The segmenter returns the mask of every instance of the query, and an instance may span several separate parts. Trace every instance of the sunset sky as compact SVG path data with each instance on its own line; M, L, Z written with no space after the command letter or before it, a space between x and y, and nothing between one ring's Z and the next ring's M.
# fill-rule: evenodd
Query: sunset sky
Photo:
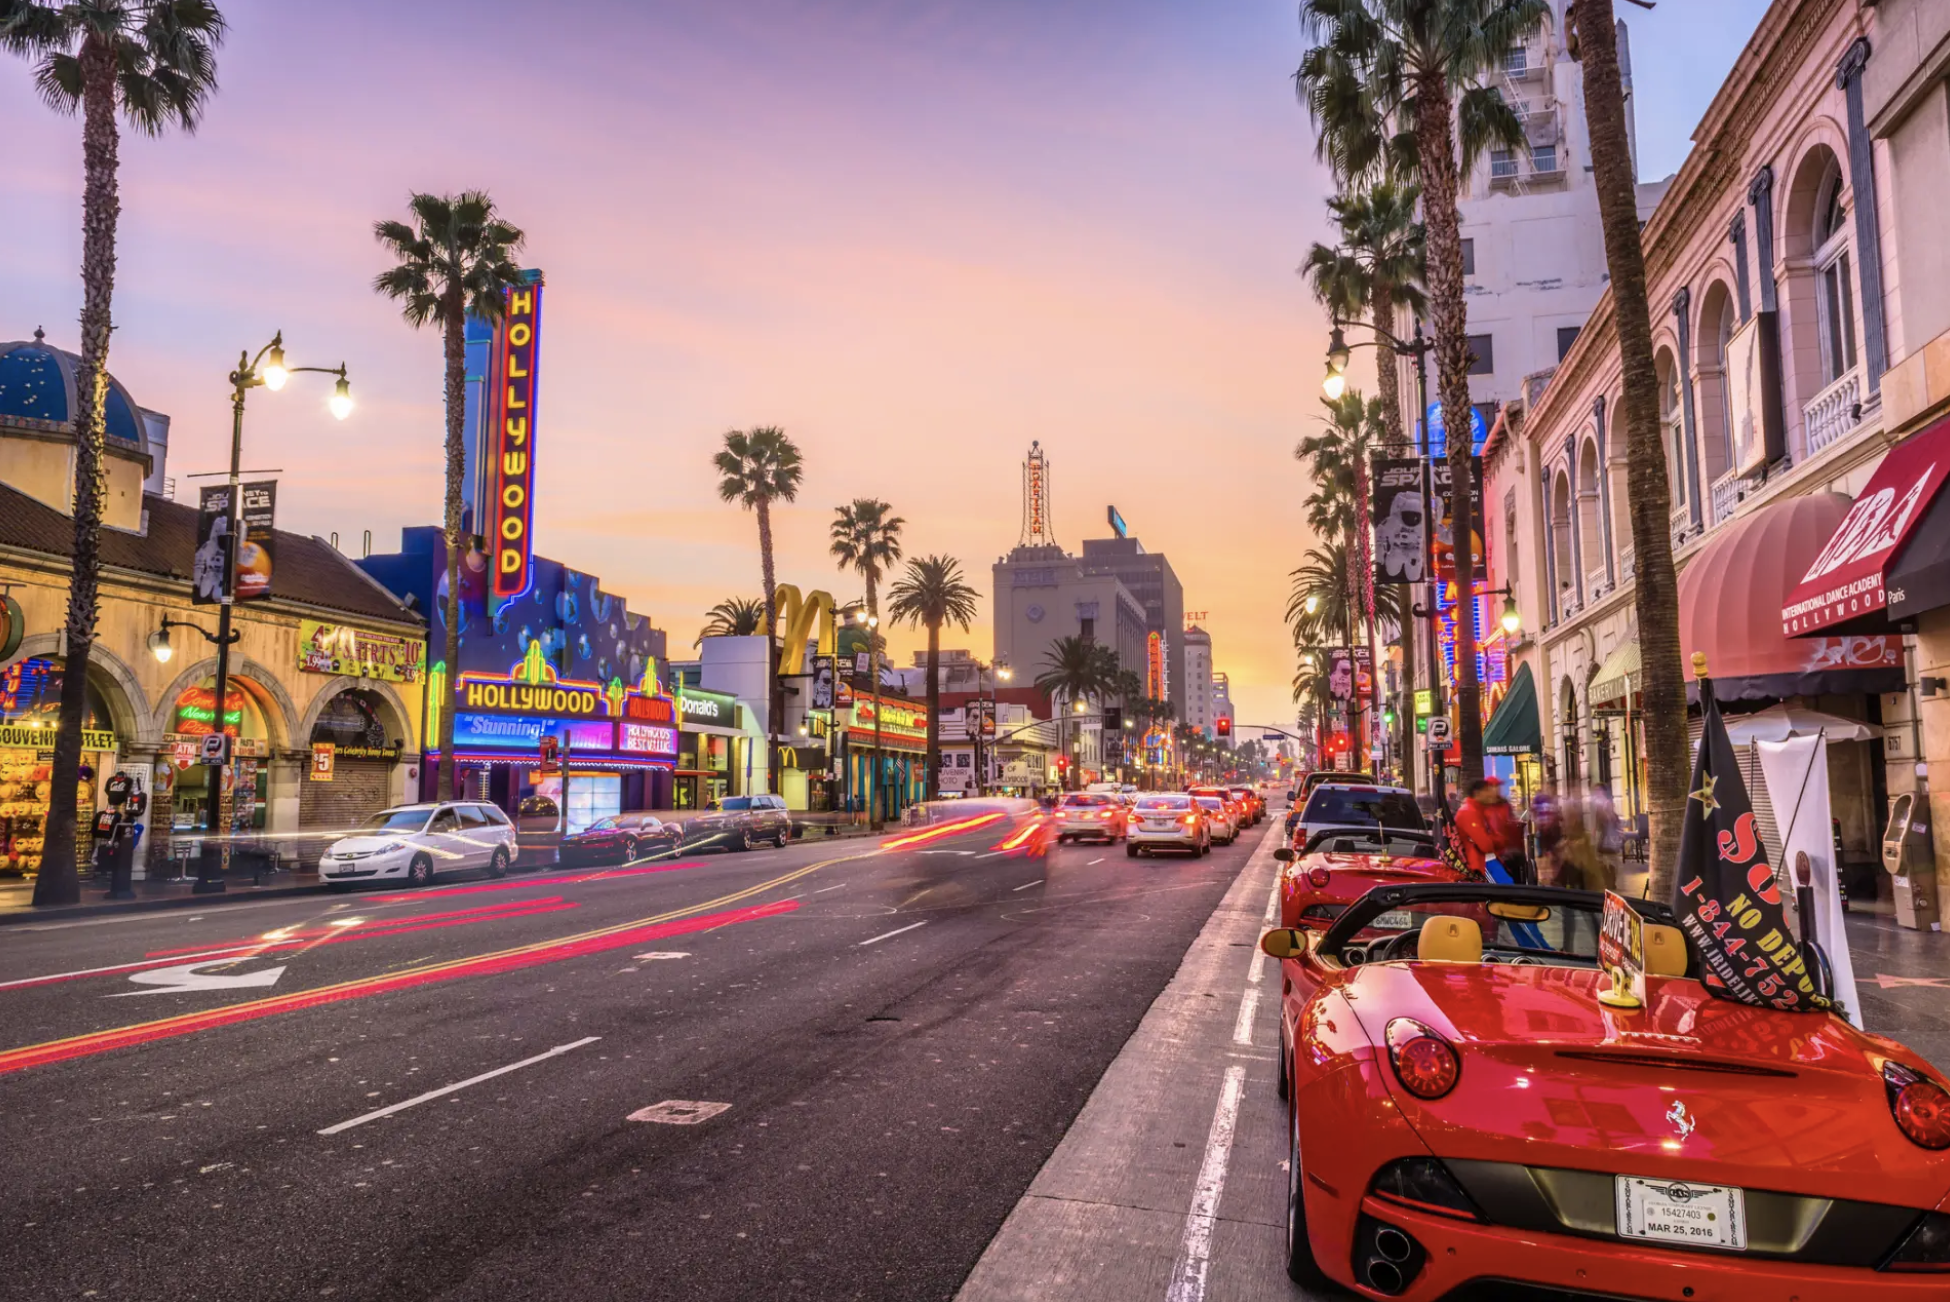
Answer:
M780 513L780 580L857 596L826 555L832 507L857 495L886 497L908 521L908 551L956 555L984 595L982 623L944 640L989 654L989 564L1018 540L1021 454L1039 438L1052 458L1055 526L1064 545L1100 535L1112 501L1150 549L1168 552L1231 680L1241 722L1288 722L1292 650L1280 621L1289 571L1306 543L1296 505L1307 489L1290 450L1315 421L1325 325L1292 270L1322 229L1326 185L1289 78L1304 49L1293 0L742 0L603 4L353 0L331 5L231 2L219 92L198 135L124 140L114 371L140 403L173 416L171 470L189 501L188 475L225 464L229 367L282 327L293 364L348 364L360 408L343 426L328 418L319 379L251 397L245 467L281 469L280 525L391 551L403 525L436 521L441 492L440 346L368 289L384 261L369 232L375 218L401 216L408 191L485 187L529 237L524 261L548 277L538 428L538 550L600 577L688 649L708 605L760 588L752 519L717 501L708 459L725 428L781 424L807 454L800 502ZM36 101L24 62L0 61L0 118L7 132L0 342L46 327L51 343L73 349L79 297L79 127ZM1671 1L1649 16L1631 8L1644 175L1664 176L1765 6L1759 0ZM902 663L921 639L903 631L893 641Z

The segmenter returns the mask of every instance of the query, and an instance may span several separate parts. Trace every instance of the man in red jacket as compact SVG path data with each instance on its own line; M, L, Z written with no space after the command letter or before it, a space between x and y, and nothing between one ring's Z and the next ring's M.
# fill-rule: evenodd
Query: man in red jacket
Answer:
M1461 844L1470 867L1480 873L1486 873L1485 860L1497 857L1514 880L1524 880L1521 852L1523 843L1522 830L1508 802L1502 796L1499 782L1492 777L1474 782L1454 817Z

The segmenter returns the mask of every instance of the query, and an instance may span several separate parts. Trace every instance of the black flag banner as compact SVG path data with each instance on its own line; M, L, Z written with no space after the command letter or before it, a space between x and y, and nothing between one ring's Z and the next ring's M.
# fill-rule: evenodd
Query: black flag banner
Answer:
M1704 725L1685 812L1673 907L1681 926L1703 960L1702 982L1714 996L1745 1004L1788 1011L1824 1011L1832 1005L1818 990L1808 959L1791 936L1774 870L1767 862L1749 796L1707 675L1703 655L1693 656L1704 712Z

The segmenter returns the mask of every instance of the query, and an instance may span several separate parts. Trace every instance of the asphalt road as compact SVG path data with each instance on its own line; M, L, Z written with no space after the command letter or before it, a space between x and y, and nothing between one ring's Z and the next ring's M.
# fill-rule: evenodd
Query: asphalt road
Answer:
M951 1298L1158 993L1245 861L1257 833L1207 859L1128 860L1120 847L1064 846L1042 859L853 841L548 876L8 928L0 939L0 1298L287 1299L916 1299Z

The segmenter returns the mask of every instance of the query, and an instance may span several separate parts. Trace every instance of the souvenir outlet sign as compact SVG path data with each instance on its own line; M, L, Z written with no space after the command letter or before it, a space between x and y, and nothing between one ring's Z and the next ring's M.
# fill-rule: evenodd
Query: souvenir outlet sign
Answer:
M302 618L299 628L298 667L307 672L370 678L403 683L417 682L425 670L425 643L415 639L367 632L345 625Z

